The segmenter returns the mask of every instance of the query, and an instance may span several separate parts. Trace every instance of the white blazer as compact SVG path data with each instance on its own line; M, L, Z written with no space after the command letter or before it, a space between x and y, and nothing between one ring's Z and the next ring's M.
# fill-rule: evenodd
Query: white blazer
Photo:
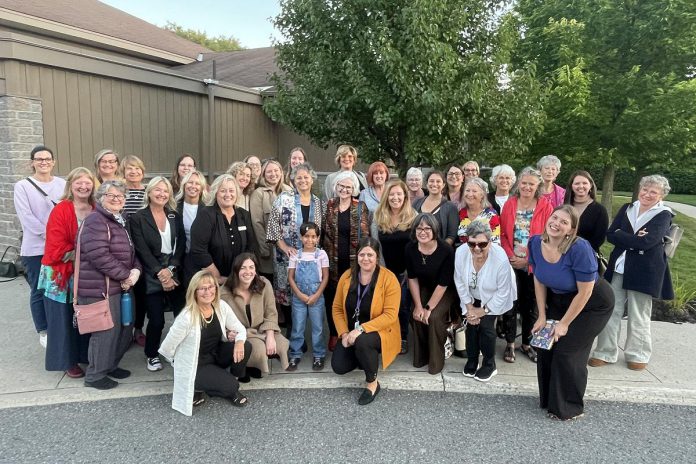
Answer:
M512 267L506 254L500 245L490 242L489 247L488 257L478 274L477 283L482 305L489 309L491 315L500 315L511 309L517 297L516 281ZM474 271L471 252L467 244L462 244L455 253L455 266L454 281L459 295L463 316L467 313L467 304L473 303L474 299L470 292L469 283Z
M172 408L188 416L192 416L192 406L199 353L201 333L200 326L196 326L192 321L190 311L185 307L175 320L166 337L159 348L159 353L170 362L174 361L174 383L172 403ZM222 342L227 341L227 331L232 330L238 333L236 340L246 340L246 329L237 318L229 305L221 299L215 312L222 329Z

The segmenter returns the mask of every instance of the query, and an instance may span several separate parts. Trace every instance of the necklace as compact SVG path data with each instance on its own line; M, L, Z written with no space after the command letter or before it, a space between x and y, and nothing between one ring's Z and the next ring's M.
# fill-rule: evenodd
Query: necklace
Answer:
M422 260L422 264L425 265L427 264L426 256L421 252L420 252Z
M213 321L214 315L214 311L211 311L210 319L208 319L202 314L201 314L205 323L205 324L209 324Z

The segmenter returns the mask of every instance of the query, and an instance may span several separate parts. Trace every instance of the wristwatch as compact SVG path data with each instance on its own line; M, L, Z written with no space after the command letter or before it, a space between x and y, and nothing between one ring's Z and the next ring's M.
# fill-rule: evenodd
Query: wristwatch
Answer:
M176 267L174 266L168 266L168 269L173 276L175 272L176 271Z
M490 310L485 306L482 308L484 312L484 315L488 315L490 312Z
M362 325L357 325L356 328L360 333L364 333L364 329L363 329Z
M422 308L425 310L429 311L431 310L429 304L427 304Z

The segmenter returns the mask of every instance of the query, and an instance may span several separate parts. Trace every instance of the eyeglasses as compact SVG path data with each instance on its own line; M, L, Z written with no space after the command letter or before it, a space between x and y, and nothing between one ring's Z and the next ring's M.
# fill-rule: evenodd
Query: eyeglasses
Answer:
M205 286L199 287L195 290L200 293L214 292L216 288L216 286L212 285L208 285L210 286Z
M343 191L348 192L353 191L353 187L351 186L346 186L338 184L336 187L338 191Z
M476 168L472 168L470 169L464 169L465 172L472 173L478 173L478 170Z
M98 162L101 164L109 164L114 165L118 163L118 161L116 160L105 160L103 159Z
M123 195L118 194L106 193L104 196L110 200L113 201L121 201L125 200L125 196Z
M474 249L477 247L481 250L485 249L488 246L489 242L487 241L483 242L467 242L467 244L469 247L469 248L473 250Z
M416 230L417 233L421 233L432 232L432 228L430 227L417 227Z
M32 161L39 163L49 163L53 161L53 158L33 158Z
M457 178L462 177L462 174L459 172L451 172L447 174L447 177L455 177Z

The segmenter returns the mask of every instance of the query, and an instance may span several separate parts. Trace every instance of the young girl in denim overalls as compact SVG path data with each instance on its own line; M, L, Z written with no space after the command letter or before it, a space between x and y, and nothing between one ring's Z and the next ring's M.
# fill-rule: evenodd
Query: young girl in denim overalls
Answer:
M300 229L302 248L297 255L290 258L288 269L288 280L293 293L291 302L292 308L292 328L290 336L289 362L288 371L296 370L302 356L302 347L304 343L305 325L309 315L312 334L313 364L312 369L316 371L323 369L326 355L326 346L324 342L324 320L325 312L323 292L328 282L329 276L329 259L325 251L317 248L320 233L319 228L315 223L310 222L301 225Z

